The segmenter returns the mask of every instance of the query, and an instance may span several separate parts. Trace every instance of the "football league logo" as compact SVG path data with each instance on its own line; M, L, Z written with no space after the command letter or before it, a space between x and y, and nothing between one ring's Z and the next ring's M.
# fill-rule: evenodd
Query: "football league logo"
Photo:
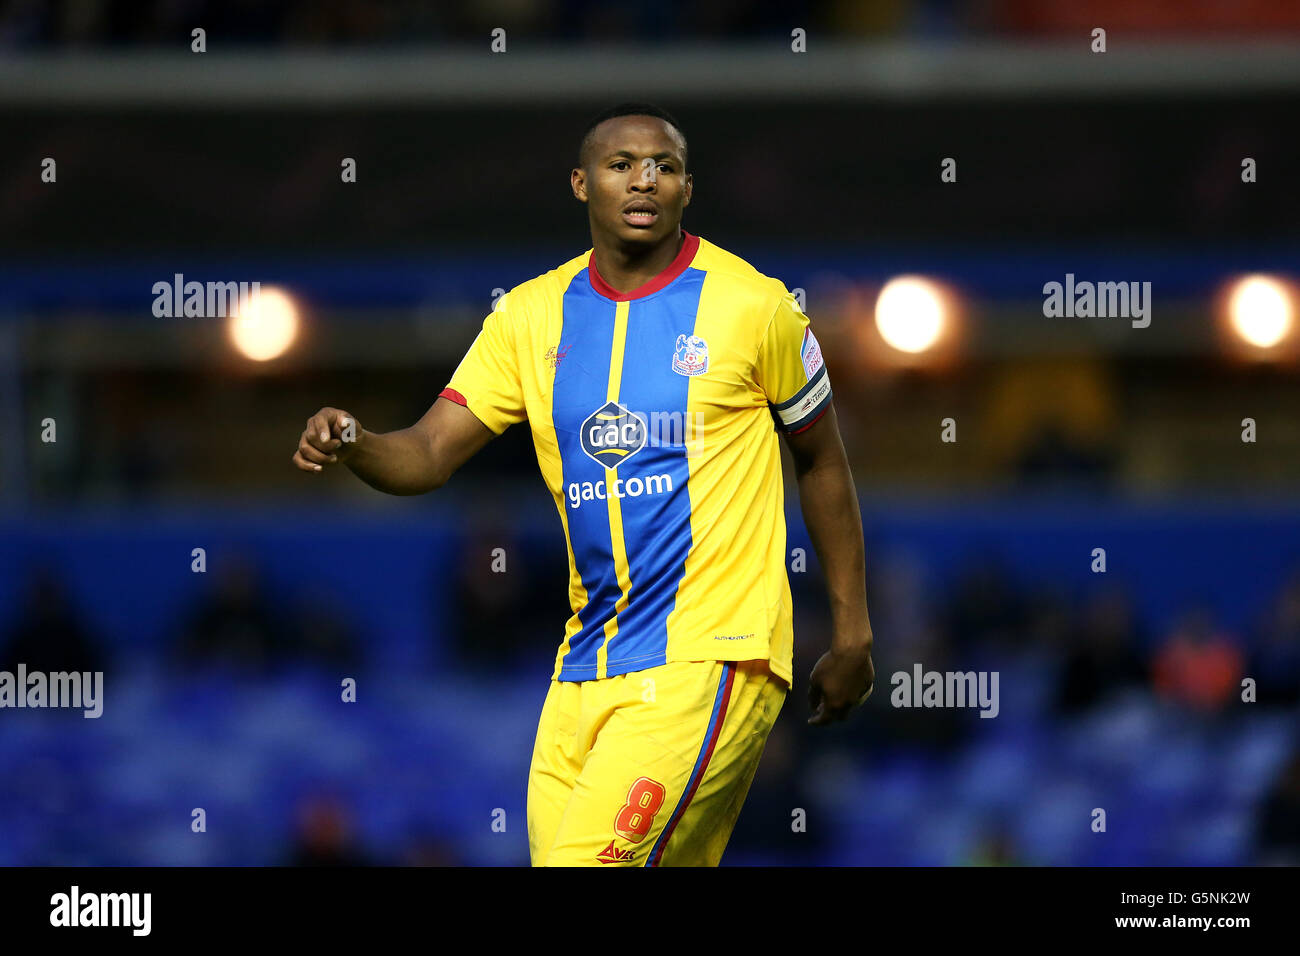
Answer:
M595 412L583 422L581 434L581 444L585 453L604 468L615 468L642 448L647 441L648 429L645 420L618 403L611 401Z
M675 353L672 365L674 371L682 375L691 376L701 374L707 371L708 365L708 351L706 342L701 338L693 335L679 334L676 342Z
M808 380L811 381L816 373L824 363L820 347L810 328L806 328L801 348L801 356Z

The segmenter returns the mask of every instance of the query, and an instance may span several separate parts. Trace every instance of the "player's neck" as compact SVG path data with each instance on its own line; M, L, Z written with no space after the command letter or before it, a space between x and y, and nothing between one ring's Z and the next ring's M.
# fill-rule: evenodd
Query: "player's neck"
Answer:
M649 248L629 248L615 242L604 242L593 237L593 254L597 271L600 277L607 285L621 293L628 293L644 285L669 268L677 257L685 240L685 235L679 228L676 234Z

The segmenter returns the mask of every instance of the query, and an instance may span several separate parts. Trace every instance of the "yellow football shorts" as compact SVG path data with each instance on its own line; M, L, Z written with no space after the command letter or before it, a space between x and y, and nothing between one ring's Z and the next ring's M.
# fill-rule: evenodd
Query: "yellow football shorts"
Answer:
M543 707L530 770L527 811L531 861L534 866L717 866L731 834L770 732L789 690L784 681L771 673L766 660L676 662L622 675L581 682L552 682Z

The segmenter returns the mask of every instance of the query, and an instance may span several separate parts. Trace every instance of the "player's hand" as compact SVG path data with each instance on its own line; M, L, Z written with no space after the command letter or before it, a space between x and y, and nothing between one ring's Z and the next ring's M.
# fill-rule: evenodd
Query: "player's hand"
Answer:
M866 701L874 686L875 675L870 644L856 650L840 651L833 649L822 656L815 666L810 677L809 700L813 713L807 722L811 725L824 725L846 719L852 710Z
M319 472L329 465L343 462L354 453L362 440L363 430L356 418L346 411L326 406L308 419L291 461L300 469L309 472Z

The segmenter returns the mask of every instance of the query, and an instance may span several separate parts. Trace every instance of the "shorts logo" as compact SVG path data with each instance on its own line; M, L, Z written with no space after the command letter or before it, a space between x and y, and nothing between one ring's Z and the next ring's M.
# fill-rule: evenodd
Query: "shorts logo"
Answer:
M614 846L614 842L612 839L608 846L603 850L597 854L596 858L601 864L630 861L634 855L635 851L620 849Z
M693 335L679 334L676 342L675 353L672 365L673 371L686 376L693 376L706 372L708 367L708 348L706 343L703 339Z
M617 402L610 401L587 418L581 427L581 444L585 453L604 468L616 468L643 447L647 442L648 426L644 419Z
M823 365L823 359L819 344L809 327L805 332L801 348L801 356L808 380L812 379L814 375Z

